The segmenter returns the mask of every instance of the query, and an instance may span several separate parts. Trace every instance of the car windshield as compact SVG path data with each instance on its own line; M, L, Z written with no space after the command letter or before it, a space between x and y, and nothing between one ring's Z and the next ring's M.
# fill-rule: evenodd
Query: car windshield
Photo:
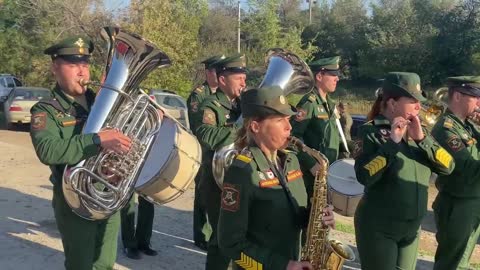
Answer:
M27 89L29 90L23 89L16 89L14 93L14 99L17 100L33 100L50 99L50 91L46 90L34 89Z

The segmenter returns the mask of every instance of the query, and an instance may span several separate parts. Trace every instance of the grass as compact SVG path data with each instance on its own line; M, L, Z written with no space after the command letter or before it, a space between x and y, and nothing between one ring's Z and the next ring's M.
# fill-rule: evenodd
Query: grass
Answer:
M344 223L339 221L336 221L335 228L335 230L346 233L351 234L355 234L355 230L353 225L351 224Z

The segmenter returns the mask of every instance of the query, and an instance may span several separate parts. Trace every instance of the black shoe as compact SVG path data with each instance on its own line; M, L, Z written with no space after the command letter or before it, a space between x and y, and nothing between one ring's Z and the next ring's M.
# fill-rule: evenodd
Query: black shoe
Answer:
M200 249L206 251L207 251L207 243L205 242L195 242L194 245Z
M141 256L139 250L135 248L124 248L124 252L126 256L127 257L131 259L137 260L141 259Z
M148 256L154 256L158 255L158 252L154 250L149 246L139 246L138 250Z

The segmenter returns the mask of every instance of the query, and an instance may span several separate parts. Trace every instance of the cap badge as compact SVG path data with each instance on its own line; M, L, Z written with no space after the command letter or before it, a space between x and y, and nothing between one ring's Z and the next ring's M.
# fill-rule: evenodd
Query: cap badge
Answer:
M74 44L78 46L79 47L84 47L85 44L82 38L79 38Z
M279 98L281 104L285 104L286 102L285 103L285 98L282 94Z
M416 84L416 90L418 91L422 90L421 89L419 84Z
M79 54L84 54L85 49L82 47L80 47L79 50Z

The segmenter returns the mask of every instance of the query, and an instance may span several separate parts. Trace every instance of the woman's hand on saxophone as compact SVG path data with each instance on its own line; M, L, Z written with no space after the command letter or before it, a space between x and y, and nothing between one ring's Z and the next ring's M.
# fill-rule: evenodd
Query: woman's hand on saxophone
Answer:
M120 154L125 154L130 150L131 146L131 139L123 134L117 129L104 129L97 133L100 138L100 142L101 142L100 146L104 149L113 151Z
M288 264L286 270L313 270L313 268L310 262L304 261L299 261L301 262L291 260Z
M335 229L335 221L334 217L333 206L331 205L329 205L323 209L323 212L322 221L325 226L328 226L332 228L333 229Z

